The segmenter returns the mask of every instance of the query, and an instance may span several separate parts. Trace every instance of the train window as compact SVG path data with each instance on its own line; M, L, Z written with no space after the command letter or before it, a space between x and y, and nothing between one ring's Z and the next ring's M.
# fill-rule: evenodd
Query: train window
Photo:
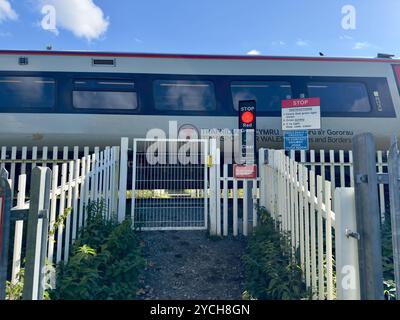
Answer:
M42 77L2 76L0 78L0 109L11 109L15 110L24 109L52 109L55 103L56 87L55 79Z
M309 97L320 97L321 101L321 112L326 113L351 112L349 113L366 112L371 112L371 106L366 86L362 83L352 82L312 82L307 84Z
M154 90L155 108L159 110L169 110L192 111L208 111L216 109L216 103L214 86L212 82L206 81L169 80L156 80L154 83Z
M73 104L75 108L80 109L103 109L132 110L137 108L137 96L136 92L119 92L97 91L73 91Z
M231 83L231 92L235 110L238 110L239 101L244 100L257 100L257 111L281 111L281 101L285 99L290 99L292 96L292 91L290 83L281 81L235 81Z
M102 79L104 80L97 79L95 80L82 79L74 81L73 104L74 108L81 109L96 109L119 110L133 110L138 108L137 95L134 82L129 80L116 80Z

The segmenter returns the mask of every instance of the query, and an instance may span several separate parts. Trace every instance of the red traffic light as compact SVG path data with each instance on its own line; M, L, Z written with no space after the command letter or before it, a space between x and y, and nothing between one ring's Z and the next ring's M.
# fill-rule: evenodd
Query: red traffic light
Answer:
M251 124L254 120L254 113L249 111L244 112L241 116L241 121L246 124Z

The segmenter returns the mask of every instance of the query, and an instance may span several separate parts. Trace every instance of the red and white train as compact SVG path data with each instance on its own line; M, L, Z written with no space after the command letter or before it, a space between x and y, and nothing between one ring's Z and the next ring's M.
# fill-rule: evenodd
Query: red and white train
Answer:
M168 132L169 121L177 121L179 128L194 128L199 132L217 134L225 129L237 128L238 101L255 99L257 103L257 147L282 148L281 111L281 101L288 98L321 97L322 129L310 132L310 147L314 149L347 149L351 147L351 137L357 133L369 131L375 134L379 148L387 148L391 136L400 132L400 60L387 58L276 57L272 56L222 56L166 54L140 54L96 52L14 51L0 51L0 145L28 146L33 145L95 145L102 146L119 144L120 137L144 137L150 128L159 128Z

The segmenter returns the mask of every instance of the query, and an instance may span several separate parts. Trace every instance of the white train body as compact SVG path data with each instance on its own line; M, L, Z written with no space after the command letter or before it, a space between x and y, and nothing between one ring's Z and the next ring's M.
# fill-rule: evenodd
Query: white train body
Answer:
M332 109L322 106L321 130L310 132L310 148L315 149L350 149L352 135L363 132L372 132L377 140L378 148L387 149L391 135L400 134L400 99L397 75L400 76L400 61L388 59L315 58L170 55L64 52L1 51L0 56L0 145L14 146L94 145L99 146L118 145L121 136L143 138L151 128L161 128L168 134L170 121L177 121L178 129L192 127L201 132L211 129L214 134L224 129L235 129L238 125L238 116L234 106L238 98L257 98L257 147L283 148L280 112L277 107L282 94L290 92L285 98L311 97L311 92L321 92L325 97L320 100ZM338 99L337 111L334 103ZM195 97L190 97L191 89ZM268 99L275 99L270 104Z

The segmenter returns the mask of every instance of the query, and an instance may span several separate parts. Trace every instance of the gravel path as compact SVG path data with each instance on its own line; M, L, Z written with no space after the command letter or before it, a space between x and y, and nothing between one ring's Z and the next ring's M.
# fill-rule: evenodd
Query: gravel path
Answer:
M184 300L191 299L225 299L229 300L240 299L244 288L244 272L240 257L244 254L245 240L241 238L228 237L221 239L212 239L203 231L166 231L164 232L143 232L142 236L145 244L144 250L148 264L144 274L145 289L141 291L140 298L145 300L170 299Z

